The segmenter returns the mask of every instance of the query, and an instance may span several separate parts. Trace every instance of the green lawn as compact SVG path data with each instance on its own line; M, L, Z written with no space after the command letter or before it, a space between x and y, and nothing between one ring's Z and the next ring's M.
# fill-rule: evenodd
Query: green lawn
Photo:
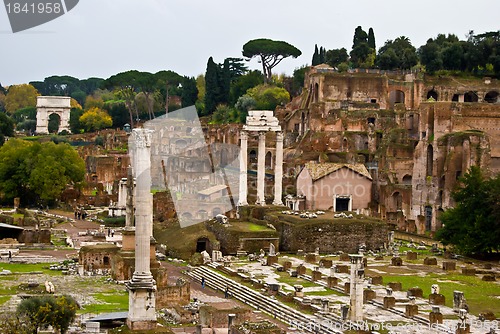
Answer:
M463 291L471 313L477 315L482 312L489 311L493 311L498 318L500 315L500 284L493 282L483 282L480 277L472 276L468 276L456 274L441 274L429 273L425 277L415 276L383 275L384 284L392 281L401 282L404 291L417 286L422 288L424 298L428 298L433 284L438 284L440 288L440 293L444 295L446 306L453 307L453 290Z
M128 310L129 296L127 291L123 290L118 290L114 291L110 291L105 293L97 293L91 294L99 303L87 305L78 312L82 313L96 313L96 314L108 312L115 312L126 311Z
M43 272L44 274L48 274L52 276L58 276L62 275L62 271L52 270L49 269L51 263L26 264L18 263L0 263L0 270L4 269L9 270L14 274L18 273L39 272Z

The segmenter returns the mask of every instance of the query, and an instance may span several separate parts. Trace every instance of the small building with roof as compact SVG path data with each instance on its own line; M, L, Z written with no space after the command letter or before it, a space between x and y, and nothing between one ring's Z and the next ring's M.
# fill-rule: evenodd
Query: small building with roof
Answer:
M368 208L372 197L372 177L364 165L357 163L353 164L341 163L327 163L307 162L299 173L296 180L297 196L305 198L305 210L333 210L334 212L362 210Z

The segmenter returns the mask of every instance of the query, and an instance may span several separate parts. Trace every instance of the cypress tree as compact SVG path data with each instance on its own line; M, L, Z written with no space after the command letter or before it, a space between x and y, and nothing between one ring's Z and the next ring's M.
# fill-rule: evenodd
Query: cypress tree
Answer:
M214 62L212 57L210 57L207 63L207 67L205 75L205 87L206 91L205 96L205 114L208 115L214 112L216 108L218 101L217 101L220 95L219 80L218 78L219 66Z
M319 55L320 63L321 64L325 63L325 58L326 52L325 48L321 47L320 46L320 51Z
M358 26L355 30L354 36L353 39L353 45L352 49L354 49L358 46L364 43L367 43L368 36L361 26Z
M316 65L320 64L320 57L318 49L317 44L315 44L315 50L312 59L312 66L316 66Z
M228 103L229 99L230 91L231 75L230 60L226 58L222 67L219 67L219 90L220 94L217 99L217 104L226 103Z
M375 38L373 29L370 26L368 34L368 46L373 49L376 50Z

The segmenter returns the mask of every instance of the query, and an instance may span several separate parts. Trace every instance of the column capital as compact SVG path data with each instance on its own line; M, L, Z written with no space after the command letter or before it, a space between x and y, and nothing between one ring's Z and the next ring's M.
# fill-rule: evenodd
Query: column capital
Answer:
M266 138L265 137L267 133L267 131L258 131L259 139L262 137Z
M283 141L284 135L285 134L281 131L277 131L279 132L276 132L276 140L279 141Z
M241 130L240 133L240 139L243 139L241 140L246 139L244 140L248 139L248 132L245 130Z

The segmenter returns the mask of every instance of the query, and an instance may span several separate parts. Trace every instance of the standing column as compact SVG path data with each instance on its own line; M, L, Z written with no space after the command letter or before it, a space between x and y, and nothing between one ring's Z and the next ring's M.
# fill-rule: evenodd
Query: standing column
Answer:
M265 175L265 153L266 146L265 148L266 131L259 131L258 154L257 182L257 199L256 204L264 206L265 204Z
M355 254L350 254L351 269L350 286L350 302L349 319L354 322L363 321L363 288L364 276L363 259L363 255Z
M248 167L247 160L247 146L248 136L247 132L242 130L240 133L241 144L240 145L240 174L239 195L238 206L244 206L248 205L247 198L247 171Z
M156 285L150 270L150 240L152 233L153 205L153 198L151 192L151 160L150 156L152 136L152 130L142 129L134 129L131 136L131 142L133 149L133 159L136 182L135 202L136 206L135 213L135 270L130 281L126 284L129 291L129 308L127 322L128 327L132 330L148 330L156 328L155 295Z
M275 174L274 197L273 205L283 205L282 200L282 189L283 167L283 134L281 131L276 133L276 151Z

